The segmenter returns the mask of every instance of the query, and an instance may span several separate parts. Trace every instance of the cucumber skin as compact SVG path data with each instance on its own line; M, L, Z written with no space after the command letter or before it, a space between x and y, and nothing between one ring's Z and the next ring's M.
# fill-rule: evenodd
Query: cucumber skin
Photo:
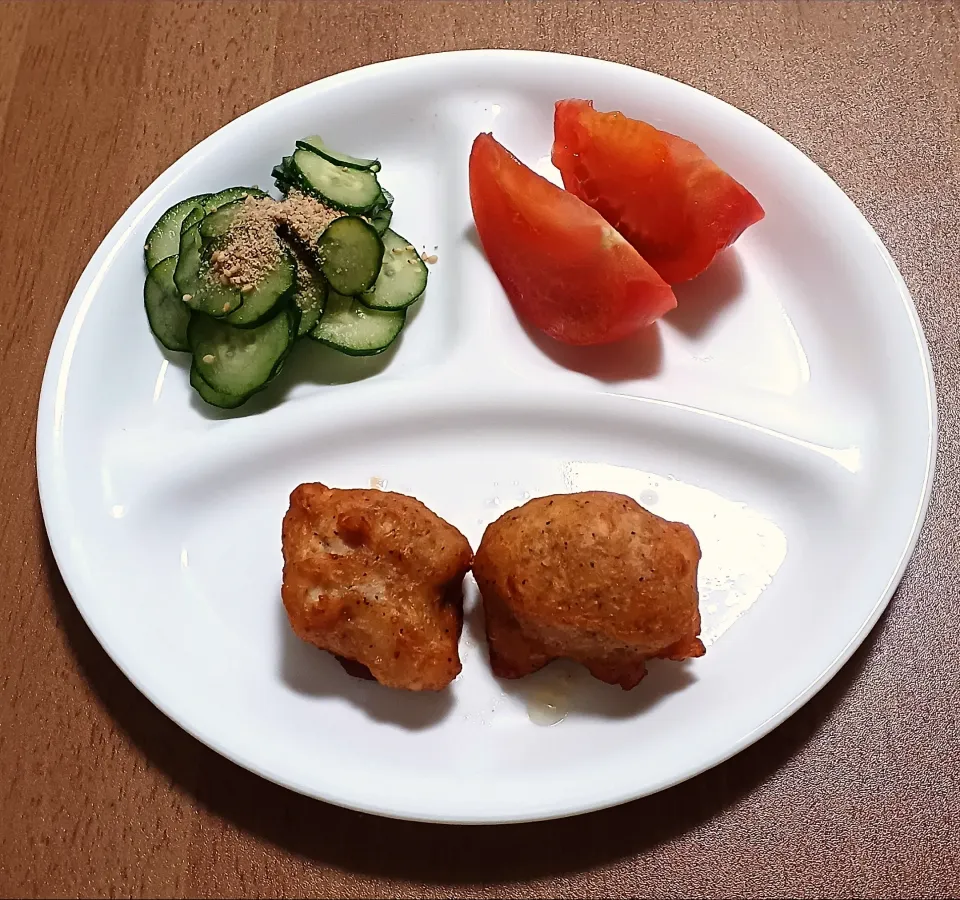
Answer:
M267 388L279 373L297 341L297 335L300 318L300 311L292 299L288 299L284 310L277 312L277 315L288 315L288 342L283 353L274 364L272 371L262 383L244 394L233 395L225 394L209 384L198 369L197 376L203 380L213 393L238 399L242 398L241 402ZM209 317L216 323L223 324L221 319ZM202 314L194 312L193 316L202 316ZM196 368L195 360L190 367Z
M210 194L208 199L204 204L204 209L206 213L214 212L222 206L234 201L243 199L247 196L251 196L260 199L270 196L259 188L242 186L237 186L229 188Z
M408 294L406 299L403 303L391 305L375 304L377 282L379 282L380 274L369 289L362 294L356 296L357 300L369 309L380 311L396 311L408 308L423 296L429 281L429 272L424 262L414 250L406 250L406 246L412 246L406 238L387 228L381 238L384 246L384 264L393 256L394 248L403 247L405 251L393 261L400 265L405 265L408 258L416 261L416 273L410 273L422 276L422 285L418 293L412 296Z
M221 409L235 409L245 403L255 392L236 397L218 392L207 383L200 374L195 363L191 363L189 383L204 401L208 404Z
M337 292L349 296L356 296L373 287L379 274L384 259L384 244L380 235L374 226L359 216L344 216L331 222L317 240L316 246L314 251L318 259L321 271L330 287ZM336 282L343 283L337 270L328 273L328 268L332 269L332 265L323 254L324 238L335 231L339 231L346 227L361 229L367 236L375 239L375 244L379 249L379 260L371 277L357 290L341 291Z
M284 257L283 264L289 267L291 274L290 282L286 289L278 295L269 309L262 310L260 315L249 321L235 321L246 308L248 315L252 301L248 298L243 298L241 304L221 319L226 323L238 328L255 328L269 320L279 312L283 303L291 301L296 291L296 264L290 251L284 246Z
M382 238L384 234L389 228L392 217L392 210L388 207L384 207L369 217L370 223Z
M296 148L306 150L321 156L332 164L363 171L369 171L375 174L381 170L381 164L378 159L357 158L349 154L340 154L330 148L318 138L308 138L296 141Z
M375 356L383 352L393 345L404 329L406 322L406 310L397 310L388 312L399 317L400 324L390 341L377 347L368 349L348 347L339 342L330 340L321 336L318 332L320 326L323 322L323 315L318 323L306 336L315 341L338 351L348 356L359 357ZM338 296L340 300L361 306L355 297L347 297L335 294L335 298L330 298L329 311L334 315L338 314L336 309Z
M194 311L216 318L222 318L239 309L243 301L242 295L237 290L219 289L212 284L205 287L201 282L203 241L200 234L198 222L181 235L180 251L174 277L174 282L182 297L188 295L192 298L185 303ZM231 306L225 313L222 309L221 300ZM204 305L200 304L201 298L205 301Z
M297 159L297 154L316 157L327 165L336 167L329 160L312 150L299 149L295 152L286 168L287 173L295 174L299 190L305 193L315 197L328 206L351 215L360 216L365 215L378 208L379 202L383 196L376 174L370 170L352 169L358 176L362 174L372 177L377 186L377 194L368 205L362 206L343 202L325 194L311 184L309 178L301 169Z
M144 248L144 256L146 265L149 270L154 268L164 259L177 254L178 250L173 253L162 253L156 249L157 243L164 242L165 236L162 232L165 222L175 210L183 210L183 215L178 224L178 229L182 226L182 222L193 211L200 208L210 198L210 194L201 194L177 202L167 209L154 224L147 236ZM170 229L169 236L174 237L174 232Z
M266 193L256 188L240 187L233 187L214 193L208 193L196 195L177 202L167 209L154 224L148 235L144 250L145 260L148 269L154 268L162 259L172 255L176 255L179 251L159 257L153 247L156 241L161 236L156 232L167 217L178 207L182 207L186 212L180 223L183 232L182 223L192 212L199 210L205 213L212 212L225 203L250 195L257 197L267 197Z
M376 356L386 351L393 345L403 332L402 327L388 344L373 350L364 350L346 349L342 345L336 344L315 336L313 331L307 333L307 336L318 343L331 348L345 355L356 358Z
M144 284L144 307L152 333L163 346L169 350L180 352L184 351L189 352L189 344L187 340L187 329L189 324L190 312L177 293L172 281L172 271L170 275L170 285L165 286L158 272L161 266L170 267L176 264L172 256L157 263L148 274ZM159 319L155 322L151 313L151 306ZM157 292L156 297L151 298L151 291ZM177 320L171 327L170 320Z

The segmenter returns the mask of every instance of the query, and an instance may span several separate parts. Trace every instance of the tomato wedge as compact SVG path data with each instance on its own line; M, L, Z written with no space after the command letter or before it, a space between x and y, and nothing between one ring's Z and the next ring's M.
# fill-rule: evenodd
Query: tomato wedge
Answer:
M672 290L604 218L576 197L544 179L515 158L488 133L477 136L471 151L469 171L470 197L476 226L484 251L519 317L559 341L580 345L609 343L621 339L650 324L677 304Z
M618 112L596 112L591 101L570 99L556 103L552 162L560 170L565 187L603 215L671 285L694 277L706 269L720 251L732 244L746 228L764 218L764 211L752 194L715 164L695 144Z

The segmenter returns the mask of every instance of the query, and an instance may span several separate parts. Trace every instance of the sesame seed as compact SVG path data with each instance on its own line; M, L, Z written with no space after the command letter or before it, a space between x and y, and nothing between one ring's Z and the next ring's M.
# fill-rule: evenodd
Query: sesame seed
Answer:
M225 302L221 310L225 313L229 311L230 309L230 302Z
M241 286L241 293L248 294L254 290L254 285L248 283Z
M212 364L215 360L215 356L211 354L207 354L202 357L202 361L207 364Z
M193 295L189 294L184 294L182 297L183 302L189 302L193 299Z

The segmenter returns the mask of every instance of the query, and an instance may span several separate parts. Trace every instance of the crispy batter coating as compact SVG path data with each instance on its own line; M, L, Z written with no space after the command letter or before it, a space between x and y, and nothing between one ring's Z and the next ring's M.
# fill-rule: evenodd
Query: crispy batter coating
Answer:
M292 493L281 531L284 560L282 598L292 628L300 638L335 654L350 674L374 678L384 685L412 690L441 690L462 670L457 647L463 619L461 583L472 562L472 551L464 535L413 498L380 490L338 490L316 483L299 485Z
M703 655L696 572L701 555L698 541L689 526L669 522L645 510L630 497L605 491L540 497L506 513L487 528L475 557L474 573L482 595L491 663L495 675L513 679L536 671L557 657L571 658L583 664L598 679L630 690L646 675L646 660L657 657L679 660Z

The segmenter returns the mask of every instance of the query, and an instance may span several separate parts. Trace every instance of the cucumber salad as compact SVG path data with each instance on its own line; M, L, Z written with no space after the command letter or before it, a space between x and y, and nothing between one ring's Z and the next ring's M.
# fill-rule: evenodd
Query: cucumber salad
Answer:
M423 295L428 275L424 261L410 242L390 229L393 198L379 183L380 162L335 152L317 136L298 141L293 155L285 157L272 173L282 198L278 200L255 187L235 187L182 200L166 211L150 231L144 249L148 272L144 289L145 308L152 332L167 349L191 353L190 383L207 403L223 408L236 408L274 379L298 339L309 338L353 356L376 355L391 345L403 329L407 308Z

